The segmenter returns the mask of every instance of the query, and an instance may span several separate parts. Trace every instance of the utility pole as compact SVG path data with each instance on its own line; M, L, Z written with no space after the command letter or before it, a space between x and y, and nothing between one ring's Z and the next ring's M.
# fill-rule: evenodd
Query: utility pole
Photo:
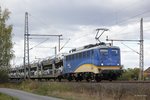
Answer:
M26 12L25 15L25 21L24 34L24 75L25 73L24 78L26 78L26 73L27 71L26 70L28 69L28 75L30 79L30 70L29 57L29 33L28 29L29 31L28 26L28 12Z
M143 78L144 74L143 76L144 72L143 74L144 64L144 52L143 45L144 47L143 42L144 42L143 37L143 18L141 18L140 23L140 54L139 63L140 71L139 76L139 80L143 80L144 76Z

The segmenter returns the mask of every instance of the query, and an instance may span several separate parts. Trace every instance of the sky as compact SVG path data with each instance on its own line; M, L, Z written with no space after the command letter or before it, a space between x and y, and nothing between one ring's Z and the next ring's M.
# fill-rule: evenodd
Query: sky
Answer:
M25 12L29 12L29 34L37 34L58 35L62 34L61 41L61 46L63 49L58 53L67 53L71 49L77 47L81 47L88 44L94 44L98 42L95 40L96 30L98 28L105 28L110 30L106 32L100 37L101 42L102 41L107 43L111 42L106 40L107 35L109 39L117 39L122 40L120 39L140 40L140 19L143 18L144 40L144 69L150 67L150 61L149 63L150 55L150 51L149 53L150 45L150 5L149 7L150 1L148 0L0 0L0 5L3 9L7 8L11 12L10 17L8 24L13 24L13 42L14 46L13 48L15 56L11 63L14 65L19 65L23 63L24 43L24 28ZM30 56L30 61L32 62L39 59L45 59L54 56L54 49L55 45L58 49L58 37L31 37L30 40ZM112 44L120 47L121 51L121 64L126 68L133 68L139 66L139 42L121 42L119 41Z

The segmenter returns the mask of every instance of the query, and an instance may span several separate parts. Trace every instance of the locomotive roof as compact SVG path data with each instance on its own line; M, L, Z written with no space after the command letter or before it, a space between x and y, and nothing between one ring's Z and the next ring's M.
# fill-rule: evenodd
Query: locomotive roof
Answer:
M66 54L63 56L66 56L78 53L91 50L101 48L114 48L121 49L119 47L115 46L108 46L101 45L94 47L90 48L86 48L81 50L75 51L71 53Z

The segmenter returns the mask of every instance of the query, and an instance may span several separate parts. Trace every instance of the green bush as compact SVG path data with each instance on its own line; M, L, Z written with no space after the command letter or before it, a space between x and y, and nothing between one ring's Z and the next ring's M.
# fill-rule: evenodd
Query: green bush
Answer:
M2 83L3 82L7 82L8 80L8 72L4 70L0 70L0 82Z
M120 78L119 76L119 80L138 80L140 69L139 68L135 68L131 69L133 68L127 68L129 69L125 69L122 74Z

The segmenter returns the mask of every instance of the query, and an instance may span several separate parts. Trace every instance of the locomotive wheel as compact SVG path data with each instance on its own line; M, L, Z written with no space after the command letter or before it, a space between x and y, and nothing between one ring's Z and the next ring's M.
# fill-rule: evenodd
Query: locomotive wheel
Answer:
M54 81L56 81L56 78L54 78Z
M109 81L111 82L112 80L110 77Z
M70 76L66 79L70 82L73 80L72 76Z
M70 82L72 81L72 78L70 78L66 79Z
M79 78L77 77L75 77L76 82L80 81L79 80Z
M96 82L100 82L102 80L100 79L95 79Z
M60 83L62 78L61 77L61 76L58 76L57 78Z
M90 82L90 78L87 77L86 80L88 82Z
M95 75L95 80L96 82L100 82L101 81L101 77L99 75Z

